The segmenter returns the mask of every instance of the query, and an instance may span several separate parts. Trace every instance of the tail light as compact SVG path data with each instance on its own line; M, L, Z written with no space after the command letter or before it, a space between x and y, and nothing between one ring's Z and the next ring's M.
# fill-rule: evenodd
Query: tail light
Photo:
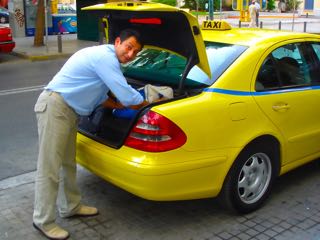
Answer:
M147 24L151 24L160 25L162 23L161 19L157 18L133 18L129 20L130 23L134 23Z
M141 117L136 124L130 133L125 143L126 146L145 151L150 152L160 152L172 150L181 147L186 141L186 136L184 132L174 123L172 121L161 115L152 111L149 111Z

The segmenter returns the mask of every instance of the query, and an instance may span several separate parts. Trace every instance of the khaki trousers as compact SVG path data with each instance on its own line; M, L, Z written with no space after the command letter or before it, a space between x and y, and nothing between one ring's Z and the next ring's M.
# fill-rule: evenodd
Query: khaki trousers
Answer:
M67 105L62 97L58 93L44 90L40 95L37 101L34 109L36 113L38 124L39 146L39 150L35 188L35 198L33 220L35 224L43 229L48 230L55 226L56 212L56 204L58 205L58 209L62 217L67 217L77 211L80 204L81 196L76 181L76 173L75 150L76 139L78 120L78 115Z

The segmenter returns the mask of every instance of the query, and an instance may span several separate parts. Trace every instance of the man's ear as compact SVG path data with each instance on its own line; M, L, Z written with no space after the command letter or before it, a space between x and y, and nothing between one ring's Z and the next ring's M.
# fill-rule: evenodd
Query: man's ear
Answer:
M117 46L121 44L121 42L120 37L116 37L115 42L115 46Z

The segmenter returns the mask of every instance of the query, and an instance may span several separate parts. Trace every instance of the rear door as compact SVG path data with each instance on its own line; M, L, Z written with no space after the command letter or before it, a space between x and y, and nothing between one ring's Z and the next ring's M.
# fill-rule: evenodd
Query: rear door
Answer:
M256 81L256 90L255 99L261 108L273 123L275 124L286 140L287 158L283 160L284 164L293 161L312 155L320 151L320 100L319 75L320 65L314 49L318 47L319 43L314 43L315 47L312 47L311 42L292 42L292 41L277 46L272 49L266 54L265 59L259 71Z

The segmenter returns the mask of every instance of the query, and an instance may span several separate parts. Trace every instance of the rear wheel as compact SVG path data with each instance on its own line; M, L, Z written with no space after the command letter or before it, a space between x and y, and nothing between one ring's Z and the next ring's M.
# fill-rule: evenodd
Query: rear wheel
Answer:
M247 213L255 210L261 206L270 193L272 184L277 174L278 159L272 147L266 147L259 144L255 144L250 146L241 152L229 172L225 181L220 198L221 198L223 204L229 208L242 213Z

